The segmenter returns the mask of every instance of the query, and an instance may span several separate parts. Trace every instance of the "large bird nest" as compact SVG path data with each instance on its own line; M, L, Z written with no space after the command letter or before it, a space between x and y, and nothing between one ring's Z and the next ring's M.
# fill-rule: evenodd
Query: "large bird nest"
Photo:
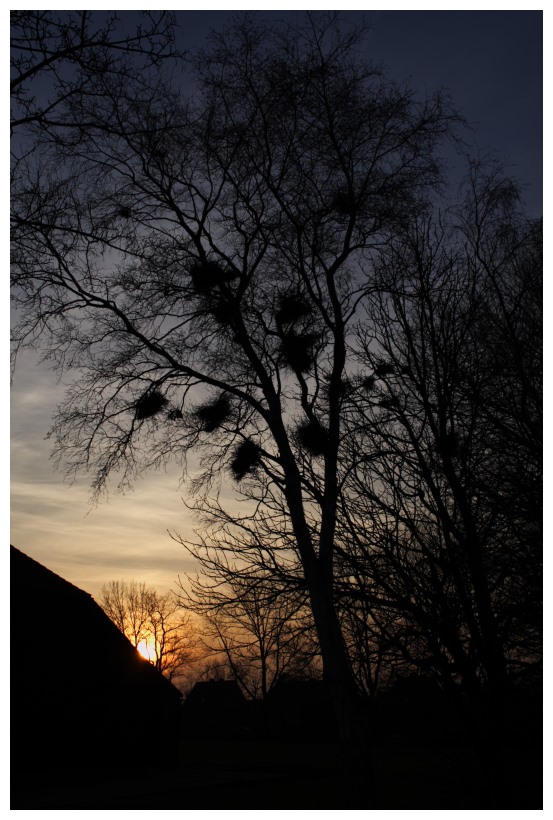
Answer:
M259 447L252 440L248 438L238 445L234 453L234 456L230 464L230 468L234 477L237 481L241 481L246 475L252 473L261 462L261 452Z
M355 198L347 189L341 189L336 191L332 200L332 208L339 214L345 216L350 216L355 212L357 205Z
M311 420L300 425L296 431L296 439L302 448L314 456L321 456L326 453L328 445L328 431L316 420Z
M237 306L235 300L231 299L226 299L221 296L211 304L210 311L215 319L221 326L228 327L232 327L236 325L238 314Z
M282 355L284 363L296 373L306 373L312 369L315 359L314 347L318 339L317 335L310 333L298 334L292 331L285 335L282 341Z
M200 422L204 432L212 432L220 427L229 417L231 410L231 404L229 400L226 396L221 396L215 400L202 405L195 411L195 415Z
M375 389L376 385L376 380L374 376L367 376L362 379L361 385L366 392L370 392Z
M208 295L211 291L219 286L226 284L236 278L236 274L232 271L223 267L215 261L209 261L202 262L196 262L192 264L189 270L192 284L197 293L203 295Z
M308 315L312 312L312 308L300 294L295 293L293 294L285 294L280 297L278 307L275 316L277 323L281 325L292 324L296 322L300 319Z
M394 365L390 363L382 362L376 366L374 372L377 377L383 377L394 374L395 369Z
M135 404L135 419L141 420L153 417L163 409L169 402L157 388L154 388L149 390L140 397Z
M439 437L437 441L436 447L439 454L445 458L455 458L459 453L459 447L456 435L451 431Z

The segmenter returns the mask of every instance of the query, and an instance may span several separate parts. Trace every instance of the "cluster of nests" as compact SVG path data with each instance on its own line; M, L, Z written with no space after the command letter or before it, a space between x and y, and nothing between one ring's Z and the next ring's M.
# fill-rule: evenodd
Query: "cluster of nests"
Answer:
M297 374L306 374L312 369L315 359L315 349L319 339L319 334L298 329L297 323L309 318L312 308L299 292L281 294L275 316L278 331L281 338L281 356L283 364Z
M235 447L229 464L230 470L235 480L240 481L253 472L261 464L261 448L250 438L246 438ZM207 433L212 432L221 427L230 417L232 413L232 404L228 397L223 395L201 405L195 410L194 414L203 432Z
M229 398L224 395L204 403L195 409L194 414L202 432L210 433L220 428L231 416L233 407ZM236 480L240 481L253 472L261 463L261 448L250 438L246 438L235 447L229 466L232 474ZM310 420L298 426L295 432L296 443L304 450L315 456L322 456L326 452L328 436L326 429L316 420ZM155 387L150 389L137 400L134 406L135 419L142 420L154 417L167 407L169 400ZM183 419L183 412L176 408L171 408L166 415L169 420Z
M275 320L280 341L280 355L283 365L298 374L306 374L313 368L316 346L320 339L318 334L298 328L298 323L308 318L312 312L312 308L301 294L297 291L280 294L275 312ZM197 295L203 299L207 309L220 326L236 330L239 311L236 296L230 288L231 283L238 277L238 273L211 260L195 261L188 269L192 286Z
M194 413L203 432L212 432L218 428L229 418L231 411L231 402L226 396L221 396L211 402L207 402L199 406ZM141 420L152 418L166 408L169 402L157 387L153 387L144 393L134 404L135 418ZM166 416L170 420L177 420L183 418L182 410L172 407Z
M274 316L280 341L280 354L282 363L297 374L309 373L314 364L316 347L320 339L319 335L304 328L312 312L312 307L298 290L281 294L277 302ZM236 272L210 260L195 262L189 269L191 283L197 294L207 301L210 312L221 325L233 325L237 310L234 295L229 286L238 276ZM211 433L221 427L231 416L232 404L228 396L222 395L199 406L193 413L203 433ZM297 427L294 434L297 445L314 457L323 456L328 448L328 430L315 419L310 419ZM261 464L261 448L252 440L246 437L235 449L230 465L233 475L239 481ZM152 418L166 408L169 403L158 387L152 387L141 396L134 405L135 419L140 420ZM368 391L372 390L377 379L394 373L394 366L385 362L375 366L374 373L363 380L362 385ZM171 420L183 419L183 414L180 409L172 407L167 411L167 418ZM340 207L346 208L348 202L342 202Z
M202 431L208 433L215 431L230 417L232 410L232 404L228 398L224 395L201 405L193 412ZM235 449L229 467L236 481L241 481L247 474L252 473L261 462L261 448L252 440L246 437ZM145 392L136 402L134 406L135 419L142 420L154 417L167 407L169 401L158 388L154 387ZM176 420L184 418L181 410L177 408L171 408L166 415L169 420Z
M306 375L312 368L315 361L317 345L320 341L320 334L305 328L312 313L312 306L299 289L279 294L274 316L280 343L280 358L283 365L297 374ZM192 286L198 295L205 299L209 312L221 326L235 327L239 307L229 286L238 276L237 272L211 260L193 262L189 270ZM382 362L375 367L373 374L364 380L363 385L367 390L371 390L377 379L391 375L396 371L391 363ZM345 192L340 192L336 194L336 202L342 202L342 208L346 208L349 195Z
M233 408L231 400L223 394L198 406L194 412L199 427L203 433L211 433L220 428L231 416ZM315 457L324 456L328 446L328 431L318 420L312 418L299 425L294 432L295 441L300 448ZM230 467L233 474L237 480L241 480L258 466L261 460L261 449L250 439L246 439L236 448ZM134 404L135 419L142 420L154 417L168 406L169 402L158 387L151 387ZM287 297L282 300L276 316L278 323L282 326L304 316L307 307L296 298ZM364 378L361 383L364 389L371 391L375 388L377 379L393 374L395 370L394 365L387 363L381 363L375 367L373 374ZM300 344L295 348L290 347L290 365L297 367L307 365L308 354L305 348ZM168 420L178 420L184 418L181 409L171 407L167 413ZM443 444L443 449L450 454L455 451L456 444L449 436ZM398 401L391 397L378 402L381 406L392 409ZM299 334L294 334L293 339L304 338ZM314 334L303 334L309 336L310 343Z

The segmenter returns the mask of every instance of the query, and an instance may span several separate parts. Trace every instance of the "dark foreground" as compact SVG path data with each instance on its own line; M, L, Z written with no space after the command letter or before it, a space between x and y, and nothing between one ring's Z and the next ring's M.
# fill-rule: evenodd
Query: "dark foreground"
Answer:
M244 743L213 742L182 745L178 766L172 760L163 771L144 760L137 760L134 772L57 771L26 783L23 777L12 791L11 809L183 809L196 810L225 809L335 809L425 809L458 810L495 808L541 810L541 761L538 753L531 754L528 749L505 748L505 768L499 786L492 787L478 757L470 747L430 747L423 745L382 745L373 752L374 786L370 781L370 756L359 756L354 766L345 763L336 746L329 744Z

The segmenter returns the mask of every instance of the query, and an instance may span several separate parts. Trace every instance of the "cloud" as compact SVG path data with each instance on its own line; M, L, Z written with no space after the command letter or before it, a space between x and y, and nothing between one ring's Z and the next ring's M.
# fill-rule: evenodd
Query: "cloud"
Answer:
M169 537L168 529L191 537L195 524L181 499L176 471L172 475L156 474L138 483L135 491L124 495L112 496L108 502L91 509L88 486L78 484L68 487L60 481L38 482L14 481L12 488L12 543L71 582L95 594L103 583L117 577L134 578L165 588L172 587L178 574L192 570L192 565L183 548Z
M55 468L50 456L51 442L45 440L55 409L62 402L65 385L59 383L46 364L37 364L33 353L26 351L19 357L11 401L11 543L69 581L97 597L103 584L116 578L136 579L157 587L162 592L174 587L177 575L192 571L194 566L182 546L171 539L168 530L192 537L196 523L182 502L183 490L179 486L180 474L178 468L151 474L137 481L135 490L124 495L112 494L108 501L92 508L89 481L83 476L70 486Z

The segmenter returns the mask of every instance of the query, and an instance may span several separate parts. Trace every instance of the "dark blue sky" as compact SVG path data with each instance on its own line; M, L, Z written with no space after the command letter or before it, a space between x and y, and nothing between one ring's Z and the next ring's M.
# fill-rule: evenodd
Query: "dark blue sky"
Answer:
M370 12L345 12L343 16L354 21L366 20L371 27L367 40L367 56L387 67L389 76L398 81L408 80L413 89L423 94L442 88L448 89L457 108L476 129L465 137L483 153L495 151L512 166L510 172L526 186L524 198L530 215L537 216L542 214L542 129L543 125L542 32L543 14L539 11L374 11ZM220 28L232 18L233 12L211 11L177 11L182 47L192 49L203 46L210 30ZM270 19L300 20L301 12L259 12Z

